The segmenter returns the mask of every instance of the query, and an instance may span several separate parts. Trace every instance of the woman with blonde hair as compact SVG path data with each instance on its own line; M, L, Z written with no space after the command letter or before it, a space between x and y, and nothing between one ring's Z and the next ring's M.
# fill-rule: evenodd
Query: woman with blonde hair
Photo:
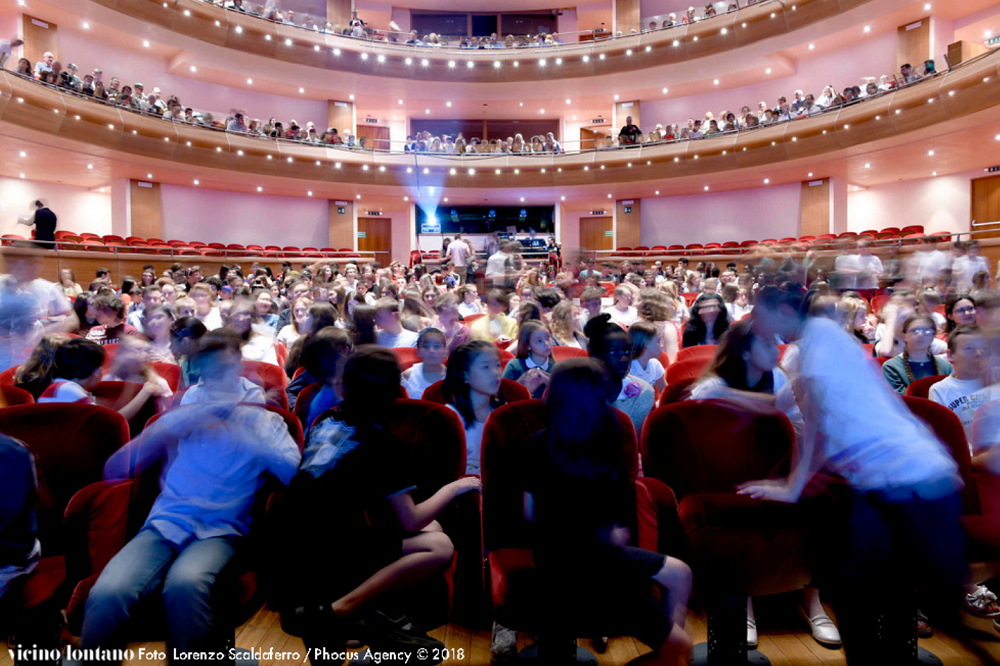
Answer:
M681 333L680 328L673 320L675 308L666 292L655 288L645 288L640 291L640 302L637 309L640 320L649 322L658 330L663 349L672 364L675 360L680 348Z
M551 310L549 326L554 340L554 344L558 346L569 347L585 350L587 349L587 339L579 328L579 321L578 307L568 300L562 300Z

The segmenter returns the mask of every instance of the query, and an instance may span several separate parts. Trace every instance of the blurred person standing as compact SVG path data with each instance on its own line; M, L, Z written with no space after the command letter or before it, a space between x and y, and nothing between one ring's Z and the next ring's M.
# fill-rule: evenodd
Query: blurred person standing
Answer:
M79 326L79 321L70 303L59 286L37 277L40 271L40 261L38 257L7 254L6 258L9 274L0 276L0 364L4 368L20 365L28 356L41 337L49 333L67 333L75 331Z
M46 205L42 199L33 201L34 210L31 215L19 218L18 224L30 227L35 225L35 245L42 249L54 249L55 238L54 234L57 223L57 216Z

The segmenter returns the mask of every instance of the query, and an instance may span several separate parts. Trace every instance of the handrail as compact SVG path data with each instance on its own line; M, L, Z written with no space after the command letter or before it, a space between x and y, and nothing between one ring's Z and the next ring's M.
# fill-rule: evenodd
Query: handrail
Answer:
M723 138L814 118L857 106L940 78L953 71L963 68L995 53L995 49L975 56L951 69L939 71L932 75L922 77L913 83L898 85L890 90L859 98L845 104L831 105L818 113L801 115L767 124L716 133L695 138L678 138L670 140L648 141L630 145L618 145L572 151L563 150L559 152L546 151L534 152L489 152L459 153L400 150L393 151L392 145L406 145L405 141L374 139L381 144L389 143L389 150L364 147L357 145L335 144L303 140L269 137L257 134L228 130L224 127L185 120L165 119L161 116L121 105L54 84L45 83L0 67L0 72L5 72L57 92L168 123L174 123L261 140L352 152L413 156L425 155L437 159L461 158L474 160L510 156L530 158L535 157L555 157L613 150L629 150L652 145L667 145L691 141L695 142L711 138ZM572 141L559 141L563 146L574 143L583 144L585 140ZM610 128L609 137L613 137L614 128Z
M353 251L349 253L331 252L306 253L302 252L266 251L223 249L212 248L207 250L213 255L206 255L198 251L206 248L197 248L194 255L189 248L178 251L173 247L160 247L121 245L95 245L82 242L62 240L50 241L39 241L34 239L12 238L6 235L0 238L3 248L9 248L86 252L95 255L107 254L120 255L134 255L146 258L155 257L172 258L189 260L196 259L238 259L242 260L269 259L323 260L338 261L351 260L359 257L373 261L381 254L390 254L390 251ZM329 256L343 254L348 256Z

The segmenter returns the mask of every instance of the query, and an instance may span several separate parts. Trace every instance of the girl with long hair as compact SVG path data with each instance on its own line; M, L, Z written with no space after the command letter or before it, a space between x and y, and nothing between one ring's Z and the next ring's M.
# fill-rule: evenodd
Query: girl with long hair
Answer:
M501 382L501 362L499 352L495 345L484 341L474 341L460 346L452 352L448 359L443 391L448 407L457 412L462 419L466 431L467 461L466 474L480 474L480 454L483 431L489 414L504 403L500 390Z
M713 293L704 293L695 302L691 309L691 317L685 325L683 337L683 348L712 344L717 344L730 324L729 316L722 297Z

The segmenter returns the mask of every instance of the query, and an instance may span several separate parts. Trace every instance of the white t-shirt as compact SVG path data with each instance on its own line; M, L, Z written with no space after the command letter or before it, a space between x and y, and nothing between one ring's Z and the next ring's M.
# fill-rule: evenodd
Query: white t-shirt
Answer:
M276 340L289 348L301 337L295 329L293 324L289 324L281 328L278 334Z
M512 255L499 251L488 258L485 272L486 278L495 277L502 277L506 271L506 266Z
M819 413L817 454L826 467L844 477L855 488L863 491L906 486L953 477L958 487L957 464L926 425L914 417L905 404L882 379L881 374L862 349L839 325L825 318L810 318L805 322L799 343L798 371L807 381Z
M453 260L456 269L466 267L470 249L468 245L462 240L455 239L449 246L447 256Z
M751 313L753 309L753 305L748 303L746 306L740 306L734 302L730 303L726 303L726 307L732 321L738 321L747 315Z
M232 387L232 391L221 392L209 391L201 381L185 391L181 399L181 405L209 402L247 402L261 404L266 404L265 394L262 388L244 377L239 377L237 383Z
M428 378L424 375L422 363L417 363L410 368L407 376L401 379L401 385L406 389L408 394L411 399L421 399L424 392L429 386L443 379L443 377Z
M977 272L984 271L988 273L990 269L988 260L984 256L971 257L965 255L955 259L952 268L952 275L957 289L961 291L972 287L973 283L973 277Z
M223 323L220 312L218 307L213 306L210 310L208 314L203 317L196 314L196 318L200 320L205 326L208 331L215 330L223 327Z
M859 255L859 260L858 265L861 272L858 276L857 281L857 289L870 290L879 288L879 276L885 271L881 259L875 255Z
M458 305L458 311L462 317L466 317L477 314L482 314L484 311L479 302L475 301L468 303L464 301Z
M611 321L621 326L626 328L636 322L638 319L637 309L633 306L629 306L625 312L620 311L616 306L612 305L612 306L602 311L611 315Z
M471 427L465 428L467 455L467 463L466 474L475 475L481 475L480 463L482 439L485 427L485 422L474 421ZM449 404L446 406L456 413L462 419L461 415L453 405Z
M983 405L990 401L1000 397L1000 385L995 385L986 386L982 380L960 380L951 375L946 378L930 386L929 396L931 400L947 407L955 413L961 421L965 430L967 438L971 443L974 417L977 410Z
M797 436L801 436L803 429L803 416L796 401L788 375L780 368L776 367L772 372L774 381L773 394L776 398L775 407L785 413L788 417L792 424ZM690 387L689 399L696 400L709 399L721 397L716 391L727 386L726 382L719 376L712 374L698 381Z
M659 360L654 358L649 360L644 370L637 359L631 362L629 374L636 377L644 380L651 385L655 385L656 382L665 375L665 371Z
M376 335L376 344L386 347L392 348L417 347L418 333L403 328L399 334L391 334L384 330L379 330Z
M855 253L836 256L834 268L838 274L838 287L842 289L857 290L857 275L860 270L860 255Z

